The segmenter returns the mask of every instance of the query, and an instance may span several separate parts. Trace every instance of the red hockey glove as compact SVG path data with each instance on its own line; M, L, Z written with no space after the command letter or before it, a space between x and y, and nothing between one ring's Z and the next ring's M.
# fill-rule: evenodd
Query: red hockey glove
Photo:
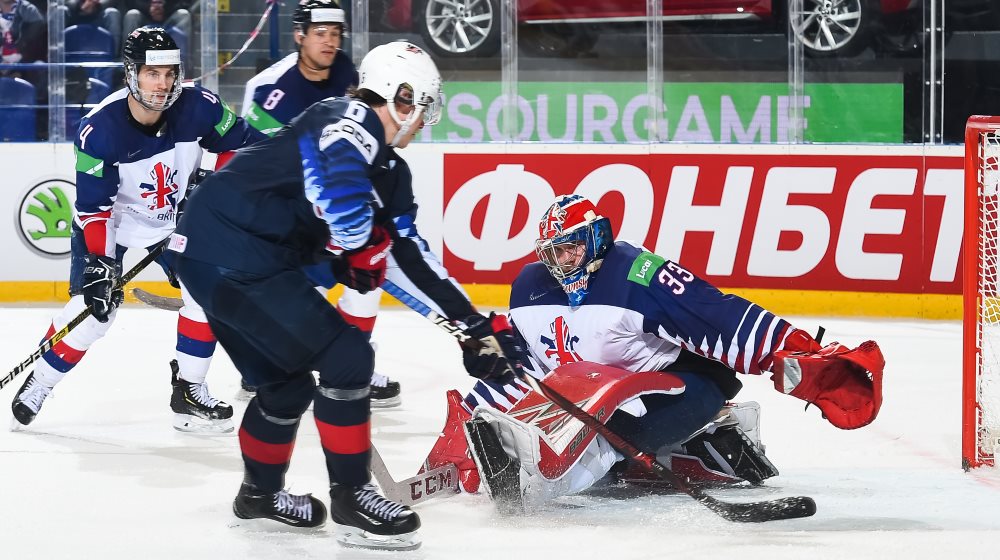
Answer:
M797 328L792 330L785 339L781 349L787 351L813 353L818 352L821 348L820 344L807 332Z
M525 352L514 335L513 330L505 315L491 313L488 318L478 314L471 315L463 321L467 324L466 334L481 341L484 345L479 349L473 349L463 346L463 363L469 374L480 379L489 379L504 383L512 382L514 376L521 377L524 373L522 364Z
M385 280L388 255L392 245L391 239L385 229L380 226L374 226L369 239L365 246L345 253L331 263L333 273L338 282L361 293L367 293L379 287Z
M882 378L885 360L876 342L868 341L852 350L838 343L832 343L815 352L800 352L781 350L774 353L773 381L777 390L817 405L832 424L842 429L855 429L866 425L873 421L877 415L882 401Z

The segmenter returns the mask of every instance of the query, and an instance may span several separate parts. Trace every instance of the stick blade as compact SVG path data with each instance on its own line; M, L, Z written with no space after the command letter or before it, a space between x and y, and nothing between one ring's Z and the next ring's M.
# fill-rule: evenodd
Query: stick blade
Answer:
M701 496L699 499L702 503L722 517L730 521L736 522L757 523L810 517L816 513L817 509L815 501L811 497L797 496L759 502L737 503L723 502L707 496Z
M131 293L138 301L155 308L170 311L177 311L184 305L182 299L159 295L148 292L140 288L132 288Z

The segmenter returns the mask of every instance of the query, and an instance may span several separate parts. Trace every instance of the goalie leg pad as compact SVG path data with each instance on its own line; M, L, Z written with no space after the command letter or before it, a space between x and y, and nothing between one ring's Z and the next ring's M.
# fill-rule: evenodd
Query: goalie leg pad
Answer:
M681 452L675 455L694 457L709 470L747 481L754 485L760 485L765 479L778 475L778 471L762 452L739 427L732 425L704 431L684 443Z
M446 395L447 405L447 416L445 424L440 435L418 473L419 474L453 463L458 470L460 487L465 493L477 493L480 486L480 477L476 464L471 457L467 438L463 428L464 423L472 417L462 405L462 397L456 390L449 390Z
M475 419L465 423L465 432L476 463L482 475L482 483L501 514L514 514L523 513L524 509L520 481L520 467L518 462L506 453L497 434L487 420Z

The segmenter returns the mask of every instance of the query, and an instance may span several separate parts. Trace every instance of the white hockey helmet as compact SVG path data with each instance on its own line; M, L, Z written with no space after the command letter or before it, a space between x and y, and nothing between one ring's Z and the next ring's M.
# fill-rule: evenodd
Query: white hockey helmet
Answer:
M442 107L441 76L433 60L423 49L407 41L396 41L375 47L363 59L359 68L360 82L357 89L367 89L385 99L391 116L401 128L398 138L403 136L422 113L426 124L433 125L440 121ZM415 105L415 109L406 120L401 119L395 108L395 102Z

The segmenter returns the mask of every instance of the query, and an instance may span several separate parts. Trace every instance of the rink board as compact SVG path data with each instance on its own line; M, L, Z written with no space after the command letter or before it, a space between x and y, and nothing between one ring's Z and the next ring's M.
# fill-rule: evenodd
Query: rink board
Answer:
M420 208L418 229L457 280L464 284L477 306L505 306L510 282L522 264L532 261L538 219L555 195L578 192L598 201L621 239L629 239L683 265L721 287L748 296L779 313L950 318L961 317L962 147L525 144L416 144L403 151L413 170L415 191ZM14 219L0 230L0 246L5 247L5 265L0 272L0 302L57 301L66 298L70 211L75 198L73 149L70 144L3 144L0 149L7 180L0 198L0 212ZM148 290L171 294L158 267L138 276Z

